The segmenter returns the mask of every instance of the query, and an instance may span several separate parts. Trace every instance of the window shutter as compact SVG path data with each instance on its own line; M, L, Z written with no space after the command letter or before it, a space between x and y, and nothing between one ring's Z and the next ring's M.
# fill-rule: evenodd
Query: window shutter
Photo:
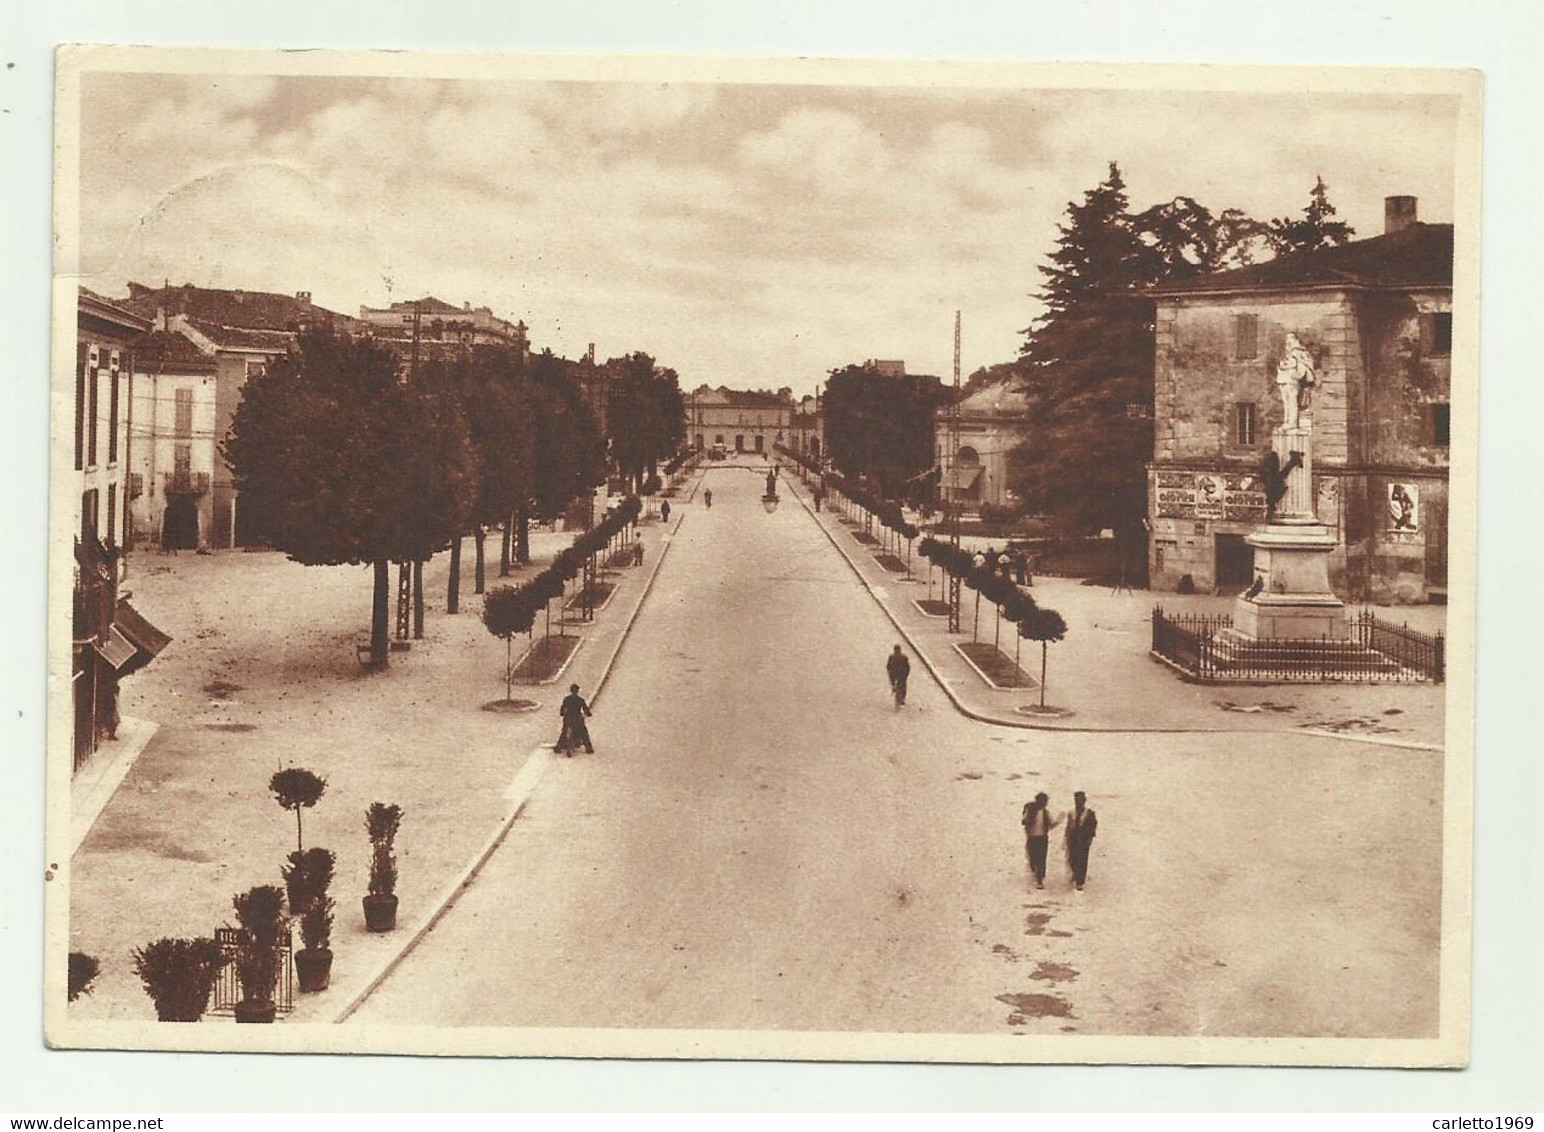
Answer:
M1432 355L1435 343L1435 317L1429 313L1419 315L1420 352L1423 357Z

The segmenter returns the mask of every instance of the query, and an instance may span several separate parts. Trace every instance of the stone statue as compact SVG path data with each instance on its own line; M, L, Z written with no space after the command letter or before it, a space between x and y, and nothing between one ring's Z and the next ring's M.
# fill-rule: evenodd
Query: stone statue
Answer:
M1284 414L1284 428L1295 429L1300 428L1300 412L1311 405L1311 390L1317 383L1317 375L1312 358L1295 333L1287 333L1283 355L1277 366L1275 380L1281 395Z

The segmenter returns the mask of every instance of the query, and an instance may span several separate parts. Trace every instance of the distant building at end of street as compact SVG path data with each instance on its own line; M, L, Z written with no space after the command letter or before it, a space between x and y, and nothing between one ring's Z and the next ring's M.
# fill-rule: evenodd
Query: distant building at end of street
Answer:
M735 390L721 386L715 389L704 384L686 396L688 445L699 452L720 445L733 452L771 453L777 444L789 444L796 410L791 391L785 389L775 393Z
M1244 539L1266 523L1266 495L1261 473L1283 410L1274 377L1287 334L1295 333L1311 354L1318 377L1305 418L1312 418L1314 495L1318 516L1338 538L1331 559L1331 583L1344 600L1385 602L1446 599L1453 249L1453 226L1418 222L1414 197L1389 197L1384 234L1165 285L1152 292L1156 301L1155 448L1149 471L1150 575L1154 589L1176 589L1187 575L1198 590L1226 592L1246 588L1253 579L1253 550Z

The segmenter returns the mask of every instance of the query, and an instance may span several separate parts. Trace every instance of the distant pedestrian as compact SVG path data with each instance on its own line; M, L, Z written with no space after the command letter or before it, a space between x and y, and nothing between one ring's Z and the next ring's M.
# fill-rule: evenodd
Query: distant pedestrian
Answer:
M1014 564L1016 585L1023 586L1028 586L1028 555L1020 550L1015 557Z
M668 500L661 503L661 519L663 523L668 523L671 511L671 505Z
M643 565L644 559L644 546L641 531L635 533L635 537L633 547L633 563L635 567Z
M904 706L910 670L910 663L900 644L896 644L891 655L887 658L886 667L888 678L898 707Z
M1082 890L1087 877L1090 849L1097 830L1097 816L1094 810L1086 806L1086 795L1082 790L1074 793L1074 808L1065 815L1064 836L1066 856L1076 889Z
M1023 807L1021 822L1025 830L1027 858L1038 889L1043 888L1047 862L1049 833L1059 820L1051 816L1047 808L1049 796L1043 792L1037 794L1034 799Z
M556 748L558 752L571 756L576 745L582 743L587 753L595 753L585 720L592 715L589 705L579 694L580 688L578 684L572 684L560 707L562 727Z
M705 489L704 494L704 500L706 508L711 509L713 497L712 489Z
M820 512L822 508L825 493L823 488L817 487L813 494L814 503L816 512Z

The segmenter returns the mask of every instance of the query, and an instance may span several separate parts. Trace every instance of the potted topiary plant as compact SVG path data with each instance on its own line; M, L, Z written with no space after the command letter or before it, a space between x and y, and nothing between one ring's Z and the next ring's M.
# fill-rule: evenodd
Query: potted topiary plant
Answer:
M155 1007L158 1020L165 1022L197 1022L202 1018L219 973L227 961L220 947L212 938L161 938L133 952L135 970Z
M309 850L290 853L288 865L283 869L291 914L299 918L304 947L294 955L299 990L310 992L325 990L329 983L332 954L329 948L334 903L328 892L335 868L335 855L329 850L314 847Z
M303 850L301 819L301 809L313 807L324 793L327 785L326 780L303 768L286 768L275 773L270 780L269 786L276 799L282 807L295 813L297 822L297 850Z
M394 842L403 814L401 806L376 802L367 811L366 827L372 846L372 854L368 894L362 900L368 930L376 933L394 930L398 901L395 891L397 871L393 850Z
M275 885L257 886L232 898L240 930L236 953L237 976L244 996L235 1006L235 1018L238 1023L272 1023L276 1015L275 993L279 974L279 947L289 930L289 921L283 913L284 891Z
M96 957L80 952L70 952L68 956L67 989L68 1002L74 1002L82 995L90 993L92 984L99 973L100 965Z

